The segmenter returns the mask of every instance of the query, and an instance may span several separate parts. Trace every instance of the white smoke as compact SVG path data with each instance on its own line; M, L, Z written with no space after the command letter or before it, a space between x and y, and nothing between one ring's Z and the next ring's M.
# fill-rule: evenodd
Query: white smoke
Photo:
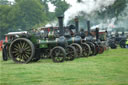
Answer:
M119 27L123 27L128 30L128 23L127 25L128 19L128 3L127 5L123 12L122 11L119 17L118 16L118 21L117 26Z
M109 31L112 31L112 29L116 28L116 24L115 23L117 19L115 16L114 18L110 19L108 19L104 22L100 23L100 24L92 26L91 29L93 29L97 28Z
M64 20L64 24L67 25L68 21L72 20L73 19L77 16L81 16L82 14L83 13L88 15L93 14L94 14L95 11L105 11L106 10L105 7L107 7L113 4L115 4L113 3L117 0L81 0L83 1L79 3L79 2L76 1L78 0L71 0L73 1L69 0L66 0L69 5L70 3L70 8L64 13L65 19Z
M56 6L50 2L46 3L48 4L49 12L55 12Z
M55 19L55 21L52 21L46 24L45 27L53 27L57 26L57 22L58 23Z

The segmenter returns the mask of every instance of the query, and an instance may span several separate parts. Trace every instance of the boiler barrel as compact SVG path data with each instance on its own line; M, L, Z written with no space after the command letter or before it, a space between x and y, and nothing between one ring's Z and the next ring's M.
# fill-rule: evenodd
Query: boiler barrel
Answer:
M82 40L81 37L77 36L75 37L74 37L67 39L69 45L70 44L75 43L79 43L80 44Z
M43 44L52 45L56 46L55 45L63 46L63 47L67 45L67 39L66 41L65 37L59 37L61 38L57 38L54 40L48 40L50 39L43 40L39 40L39 44Z

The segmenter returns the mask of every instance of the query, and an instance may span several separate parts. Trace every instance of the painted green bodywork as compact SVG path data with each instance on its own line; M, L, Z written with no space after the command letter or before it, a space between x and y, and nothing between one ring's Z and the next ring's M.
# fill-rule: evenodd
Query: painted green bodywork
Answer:
M48 48L48 45L53 46L54 46L58 43L57 40L50 40L46 39L48 40L38 40L39 47L42 48Z
M36 36L32 35L30 38L31 41L35 44L39 43L38 42L38 38Z
M48 48L48 44L41 44L40 43L39 48Z

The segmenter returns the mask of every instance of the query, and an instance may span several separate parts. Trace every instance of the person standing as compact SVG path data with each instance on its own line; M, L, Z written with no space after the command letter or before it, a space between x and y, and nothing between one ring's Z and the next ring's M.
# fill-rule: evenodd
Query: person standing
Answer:
M128 40L127 38L125 45L126 43L126 48L128 48Z

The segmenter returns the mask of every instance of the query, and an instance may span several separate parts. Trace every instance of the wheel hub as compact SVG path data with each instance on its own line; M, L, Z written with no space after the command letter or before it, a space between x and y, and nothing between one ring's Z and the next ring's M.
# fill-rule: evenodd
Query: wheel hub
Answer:
M21 54L25 53L24 52L24 49L20 49L19 52Z

